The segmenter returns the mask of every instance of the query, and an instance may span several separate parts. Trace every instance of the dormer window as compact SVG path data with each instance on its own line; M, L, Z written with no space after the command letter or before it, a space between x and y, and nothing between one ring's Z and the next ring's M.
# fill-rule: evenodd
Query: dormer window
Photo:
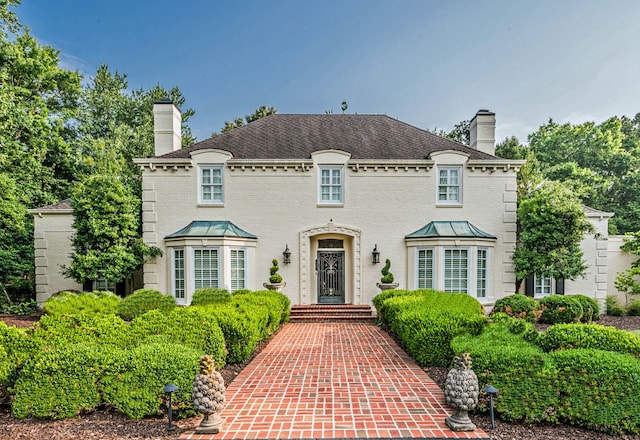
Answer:
M462 190L461 167L438 167L438 197L437 204L442 205L460 205L462 202Z
M198 172L199 186L198 190L199 194L199 203L206 204L223 204L223 185L222 166L218 165L203 165L198 168Z
M343 167L329 166L321 166L319 176L319 204L343 204Z

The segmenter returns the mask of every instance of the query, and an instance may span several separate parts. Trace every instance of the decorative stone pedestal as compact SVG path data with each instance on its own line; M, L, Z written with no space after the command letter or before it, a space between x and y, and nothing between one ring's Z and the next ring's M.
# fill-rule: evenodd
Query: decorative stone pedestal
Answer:
M455 410L453 415L445 419L445 422L449 428L453 431L472 431L476 429L476 425L470 419L466 410Z
M195 430L196 433L202 433L215 434L219 433L223 430L225 423L218 413L212 414L205 414L203 419L199 426Z

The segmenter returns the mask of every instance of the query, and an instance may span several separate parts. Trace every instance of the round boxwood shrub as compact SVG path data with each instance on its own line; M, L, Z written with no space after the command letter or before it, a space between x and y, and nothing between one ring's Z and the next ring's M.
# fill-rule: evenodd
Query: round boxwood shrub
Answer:
M191 306L203 305L208 304L215 304L224 303L230 301L231 297L229 291L225 289L215 288L203 288L195 291L191 302Z
M540 299L540 305L542 312L540 319L541 322L549 324L580 322L583 315L583 310L579 300L572 297L573 296L555 295L551 295Z
M519 294L516 294L504 297L497 300L492 310L491 314L500 313L505 313L511 317L524 319L529 322L535 322L539 314L539 307L538 303L534 298Z
M600 319L600 308L598 302L594 298L588 297L584 295L577 294L575 295L571 295L571 297L579 301L582 307L583 311L583 315L580 322L589 323Z
M150 310L157 309L166 313L170 312L176 305L173 297L163 294L156 290L150 289L139 289L123 299L118 305L117 312L119 316L126 320L131 320L145 313Z

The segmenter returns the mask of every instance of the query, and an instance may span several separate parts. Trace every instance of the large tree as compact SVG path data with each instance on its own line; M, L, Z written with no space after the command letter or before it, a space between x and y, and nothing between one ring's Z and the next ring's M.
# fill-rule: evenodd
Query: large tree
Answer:
M544 181L529 190L526 196L519 200L517 215L518 225L518 237L513 259L516 267L517 289L523 280L536 274L559 279L574 279L584 274L586 267L580 245L585 233L593 229L585 217L584 211L577 197L569 189L558 182Z
M245 116L244 119L240 117L234 118L232 122L226 121L224 126L221 130L221 133L224 133L252 122L257 120L268 116L277 113L277 110L273 107L268 107L263 105L258 108L251 114ZM213 132L212 137L218 133Z
M74 252L70 266L65 268L65 273L80 283L104 279L114 282L120 282L130 277L134 271L142 265L145 254L154 254L155 250L148 248L142 241L139 231L139 213L140 201L127 186L122 183L121 179L113 175L93 175L75 187L72 198L74 217L73 226L76 232L73 238L73 246Z

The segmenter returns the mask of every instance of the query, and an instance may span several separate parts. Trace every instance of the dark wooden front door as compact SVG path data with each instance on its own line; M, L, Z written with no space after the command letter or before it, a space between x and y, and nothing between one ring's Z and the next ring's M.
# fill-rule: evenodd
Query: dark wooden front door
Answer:
M318 287L318 304L343 304L345 301L345 290L344 251L322 250L317 253L318 275L317 283Z

